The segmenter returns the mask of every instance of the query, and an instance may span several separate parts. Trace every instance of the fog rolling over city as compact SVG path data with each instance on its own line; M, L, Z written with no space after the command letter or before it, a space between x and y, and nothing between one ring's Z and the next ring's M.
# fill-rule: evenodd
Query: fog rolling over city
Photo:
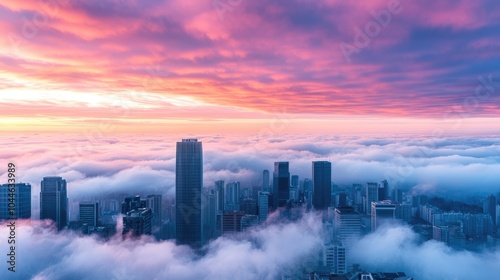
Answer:
M38 221L23 221L19 228L19 243L24 245L18 250L19 276L25 279L117 279L279 279L282 274L288 274L311 264L317 259L323 242L321 219L315 212L304 215L300 220L293 222L276 222L230 237L221 237L211 242L203 256L198 255L186 246L177 246L171 241L156 242L147 236L137 240L123 240L118 236L106 242L90 237L84 237L68 232L57 233L45 223ZM356 259L364 268L376 271L384 270L404 271L423 280L440 279L495 279L500 272L500 248L478 252L456 251L439 242L434 241L420 242L416 234L407 226L393 226L384 228L363 238L356 245L357 249ZM8 277L7 271L1 270L0 277ZM6 236L5 227L1 227L0 234Z
M313 171L320 178L331 178L326 195L332 195L323 207L309 192L310 199L291 207L286 205L268 213L260 222L208 238L201 244L173 239L171 229L166 240L155 233L141 235L125 234L125 219L130 213L113 214L115 232L104 237L97 231L93 235L82 234L81 228L57 230L61 223L37 219L40 214L39 204L40 182L65 181L67 186L69 221L81 219L81 203L91 207L90 201L97 201L96 206L109 209L109 201L128 196L158 194L163 196L164 207L172 207L176 191L176 142L180 143L176 137L118 137L91 143L83 152L63 154L52 147L51 135L43 135L35 141L18 142L24 147L24 153L4 151L4 155L19 158L18 181L32 185L32 219L17 221L17 279L283 279L297 279L312 271L319 272L328 261L326 248L337 248L335 238L339 221L333 208L355 214L361 235L354 240L344 242L349 262L358 266L362 271L381 272L403 272L418 279L494 279L500 272L500 247L494 237L485 237L495 230L482 222L487 212L487 197L494 199L493 208L496 213L500 164L496 151L500 149L498 138L486 137L479 139L459 137L436 141L399 137L392 139L355 137L293 136L270 139L256 149L248 136L207 136L198 138L203 144L203 159L197 159L203 166L203 193L218 190L218 180L228 190L240 191L242 202L246 191L250 198L254 185L261 191L265 180L272 187L276 171L285 174L289 195L301 197L291 189L301 185L306 190L307 180L314 180ZM87 145L86 141L75 134L59 140ZM384 221L387 215L378 206L391 208L391 218ZM2 225L0 232L1 236L8 236L8 228ZM461 214L458 228L452 221L457 214ZM142 149L131 149L131 153L119 152L138 145ZM6 270L0 272L1 277L12 277ZM317 208L325 207L324 211L311 209L311 202ZM210 202L206 202L202 211L208 211ZM166 227L172 229L172 223L167 221ZM196 143L196 138L183 141Z

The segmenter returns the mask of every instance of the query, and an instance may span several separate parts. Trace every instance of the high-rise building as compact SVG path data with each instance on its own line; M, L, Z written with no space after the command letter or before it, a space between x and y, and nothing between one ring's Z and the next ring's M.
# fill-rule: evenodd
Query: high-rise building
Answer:
M311 179L305 178L303 182L303 185L304 191L307 207L307 209L311 209L312 208L313 190L313 183Z
M343 246L344 250L345 258L345 267L350 270L352 268L353 260L353 248L356 242L361 238L362 232L362 226L361 215L352 207L339 207L334 210L334 231L335 239L341 242Z
M224 201L225 195L225 187L224 182L223 180L219 180L215 182L215 184L218 196L218 211L224 211L225 199Z
M145 200L141 200L139 195L135 195L137 196L132 196L126 197L124 202L122 202L121 209L121 213L124 214L132 210L140 208L146 208L146 202Z
M373 232L383 224L396 220L396 204L394 204L389 200L384 200L386 201L372 202L371 213L371 228Z
M268 170L264 170L263 172L263 176L262 191L264 191L268 192L269 190L269 183L270 177L269 172Z
M67 186L66 180L65 180L60 177L44 177L41 182L40 203L40 219L49 219L54 221L57 229L61 230L68 225L68 209Z
M497 202L496 198L492 193L491 195L487 197L483 203L483 213L490 214L493 223L495 226L497 221L496 214L496 210Z
M388 200L388 193L389 189L388 182L387 180L384 180L380 182L379 181L378 199L378 201Z
M367 182L366 185L365 207L365 209L364 210L366 214L370 214L372 201L373 202L375 202L379 201L379 187L377 183L373 182Z
M262 222L266 221L268 215L269 207L269 192L259 192L258 197L258 209L259 221Z
M18 183L14 185L14 203L9 206L9 204L12 202L8 200L13 196L8 196L13 192L9 192L9 184L0 185L0 219L27 219L31 218L31 185L23 183Z
M239 211L240 203L240 182L236 181L227 184L225 190L225 203L224 210L227 211Z
M150 208L137 208L139 209L134 209L126 213L126 214L123 218L123 229L122 234L125 235L130 232L131 232L133 236L139 236L144 234L148 235L152 235L152 227L151 222L152 216L152 212Z
M318 210L326 210L331 204L331 198L332 194L331 189L331 162L325 161L313 161L312 164L313 190L313 196L312 203L314 208Z
M248 215L257 215L258 210L257 209L257 201L251 198L244 198L240 203L240 210L244 212Z
M163 217L162 212L162 195L148 195L145 199L145 206L146 208L150 208L152 212L152 222L151 220L153 234L159 239L160 235Z
M197 141L197 139L183 139L182 142L177 142L176 149L176 236L178 244L184 244L196 247L201 247L202 231L201 221L202 217L201 200L203 180L203 166L202 143Z
M205 202L205 206L202 212L203 216L203 244L214 238L218 235L220 230L218 229L217 225L218 203L218 192L215 190L211 190L207 192L209 193L204 194L206 197Z
M394 189L392 192L392 201L396 203L402 204L403 202L403 194L401 189Z
M246 215L244 214L246 213L238 211L235 211L231 212L227 212L223 214L222 226L222 230L224 234L228 233L239 232L243 229L241 227L241 223L242 217Z
M323 249L323 265L329 268L333 272L339 274L343 274L347 272L346 267L346 250L342 243L338 242L339 243L334 243L324 244Z
M274 162L273 183L274 207L285 207L289 201L290 189L290 183L289 162Z
M99 210L98 202L80 202L79 205L79 219L82 224L86 224L90 227L97 227L99 224L99 219L98 208Z

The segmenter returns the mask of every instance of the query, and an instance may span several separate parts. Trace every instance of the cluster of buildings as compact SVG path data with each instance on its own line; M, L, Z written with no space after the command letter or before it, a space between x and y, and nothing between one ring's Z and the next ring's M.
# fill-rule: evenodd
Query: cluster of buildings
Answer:
M323 223L328 234L318 263L321 273L311 274L312 279L351 279L347 278L320 278L324 275L350 275L357 269L353 257L353 247L363 235L376 230L385 224L399 221L414 224L424 223L432 227L432 238L456 246L462 246L467 239L494 237L500 217L500 207L494 195L488 196L483 205L484 213L466 213L444 212L430 205L426 196L408 196L400 189L389 189L388 181L368 182L364 185L356 184L342 189L332 183L332 166L330 161L313 161L311 165L311 178L300 179L298 175L290 174L289 162L275 162L273 171L263 170L261 186L243 187L239 181L225 182L221 180L215 181L213 186L203 186L203 158L202 143L195 139L184 139L176 144L175 200L160 195L136 196L123 196L113 199L78 202L75 207L68 203L67 183L62 177L46 177L41 181L40 202L40 219L51 219L59 231L66 228L80 231L85 234L97 234L106 238L115 234L118 215L122 215L122 233L124 237L152 235L158 239L175 239L180 244L198 248L221 235L239 232L266 221L270 212L280 209L290 209L298 207L323 211ZM31 185L20 183L16 185L16 218L31 219ZM7 219L7 185L1 185L0 190L0 219ZM78 213L70 223L69 211ZM379 279L372 275L372 279Z

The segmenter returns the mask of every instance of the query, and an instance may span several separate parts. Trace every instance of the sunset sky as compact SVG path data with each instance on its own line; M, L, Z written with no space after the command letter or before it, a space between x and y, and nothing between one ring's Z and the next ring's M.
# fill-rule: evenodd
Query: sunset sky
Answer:
M356 133L411 133L432 134L437 129L446 134L493 134L500 130L500 5L498 0L380 1L234 0L181 1L175 0L101 0L89 1L25 0L0 3L0 83L0 132L66 132L99 131L103 133L124 132L201 133L238 133L273 134L285 132Z

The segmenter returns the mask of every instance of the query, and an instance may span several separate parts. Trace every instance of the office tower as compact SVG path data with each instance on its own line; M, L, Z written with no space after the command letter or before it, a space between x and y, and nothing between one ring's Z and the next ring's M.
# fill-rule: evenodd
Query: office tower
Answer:
M364 210L366 214L370 214L372 201L373 202L375 202L379 201L379 187L377 183L371 182L367 182L366 185L365 207L365 209Z
M241 230L241 221L242 217L246 214L243 212L238 211L234 211L232 212L227 212L223 214L222 227L223 234L229 233L240 232Z
M338 193L333 197L335 197L335 201L334 205L336 208L340 207L344 207L348 206L347 203L347 194L343 192L339 193Z
M297 175L292 175L291 178L290 194L289 196L291 200L296 201L298 200L299 194L298 195L299 190L298 185L299 187L299 176Z
M388 200L388 189L389 188L387 180L384 180L379 183L378 197L378 201Z
M307 209L311 209L312 208L313 190L313 184L312 180L305 178L303 182L305 196L307 204Z
M122 202L121 209L121 213L124 214L132 210L140 208L146 208L146 202L143 200L141 200L139 195L135 195L137 196L132 196L126 197L124 202Z
M269 192L259 192L258 197L258 209L259 221L262 222L266 221L268 215L269 207Z
M372 202L371 213L371 228L373 232L383 224L393 222L396 218L396 205L388 200L384 200L386 201Z
M490 214L493 224L496 225L497 218L496 217L496 210L497 202L496 198L492 193L491 195L487 197L483 203L483 213Z
M240 203L240 182L236 181L234 182L229 183L226 185L225 194L225 201L224 210L227 211L239 211Z
M245 214L241 219L241 231L243 231L248 228L257 225L259 222L259 217L256 215L251 215Z
M266 191L266 192L270 191L269 186L269 179L270 177L269 172L268 170L264 170L263 172L263 176L262 191Z
M240 203L240 210L244 212L248 215L257 215L257 201L251 198L244 198Z
M223 180L219 180L215 182L215 184L218 196L218 211L224 211L225 199L224 201L225 195L225 187L224 182Z
M292 175L291 178L291 186L297 189L299 185L299 176L297 175Z
M313 190L313 195L312 204L315 209L320 210L326 210L331 204L331 198L332 194L331 189L332 184L331 179L331 163L327 161L313 161L312 164Z
M14 205L10 204L10 208L8 204L12 202L8 200L11 198L9 190L9 184L0 185L0 219L27 219L31 218L31 185L23 183L18 183L14 185Z
M255 200L256 201L258 201L258 194L261 190L262 188L259 186L254 186L253 185L252 190L251 198Z
M433 226L433 238L434 240L446 243L449 243L449 227L447 226Z
M274 165L273 179L273 183L274 207L285 207L288 202L290 193L290 183L289 162L275 162Z
M361 215L352 207L339 207L334 210L334 235L336 239L342 243L344 249L345 259L345 267L350 270L352 268L353 260L353 247L356 242L361 238L362 231L361 222Z
M99 225L98 202L82 202L80 203L79 204L79 220L82 224L86 224L90 227L96 227Z
M218 235L219 231L217 227L218 201L218 192L215 190L211 190L207 192L209 193L203 194L207 197L205 198L206 204L202 212L203 216L203 244L214 238Z
M402 204L403 202L403 194L401 189L394 189L392 192L392 200L395 204L396 203Z
M152 227L151 223L152 217L152 212L150 208L138 208L127 212L123 219L123 229L122 234L125 235L130 232L134 236L139 236L144 234L148 235L152 235Z
M201 196L203 180L203 167L202 144L195 139L183 139L182 142L177 142L176 149L176 236L178 244L183 244L195 247L201 246L202 231L201 222Z
M50 219L54 221L56 226L58 230L62 230L64 228L68 225L68 209L67 186L66 180L65 180L60 177L44 177L41 182L40 203L40 219Z
M162 211L162 195L148 195L145 199L145 206L146 208L150 208L152 212L152 231L155 236L155 237L159 238L160 236L161 227L163 218Z
M324 244L323 249L323 265L329 268L333 272L339 274L343 274L347 272L346 261L346 251L344 247L341 242L337 242L339 243L334 243Z

